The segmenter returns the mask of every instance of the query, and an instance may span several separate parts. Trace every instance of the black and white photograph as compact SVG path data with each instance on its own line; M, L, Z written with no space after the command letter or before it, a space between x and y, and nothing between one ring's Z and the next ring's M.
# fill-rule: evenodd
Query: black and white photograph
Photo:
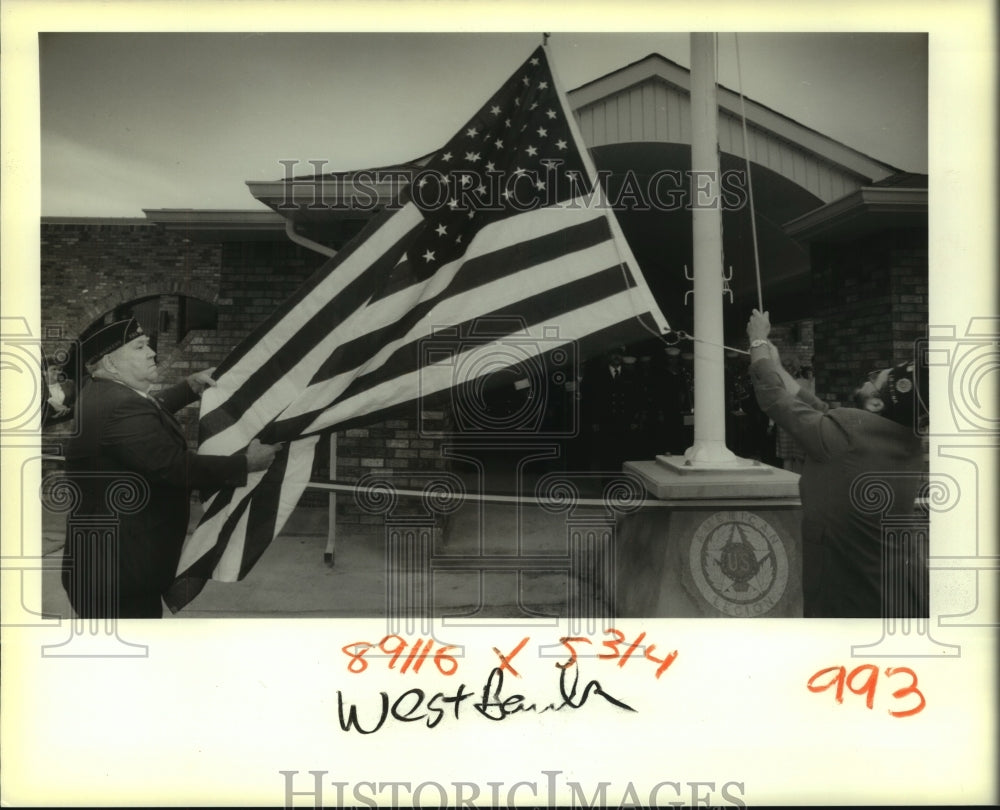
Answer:
M950 17L913 3L873 3L856 23L776 2L762 15L635 4L631 31L607 9L516 16L516 31L487 4L402 3L393 22L358 3L208 4L143 12L138 3L65 5L5 2L3 249L3 694L4 803L34 805L510 806L721 806L995 802L998 551L992 491L996 467L1000 329L995 290L995 25L985 3L957 2Z

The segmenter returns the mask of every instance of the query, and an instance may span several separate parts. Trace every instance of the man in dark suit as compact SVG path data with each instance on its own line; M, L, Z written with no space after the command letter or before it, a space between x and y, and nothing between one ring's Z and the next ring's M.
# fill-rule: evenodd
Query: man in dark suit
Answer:
M597 469L606 473L618 473L631 453L635 452L634 440L639 424L639 394L634 372L624 361L624 346L614 346L607 351L603 360L595 362L585 375L582 384L582 414L591 439L592 463L596 463Z
M661 360L654 365L651 411L654 415L655 432L653 449L657 453L682 454L690 444L685 427L685 416L690 414L692 409L691 380L681 361L681 350L673 346L665 347Z
M902 532L883 533L881 513L857 508L863 496L855 488L869 480L882 493L892 493L891 511L900 516L912 516L924 466L922 445L914 430L916 409L912 362L877 372L854 392L855 407L830 409L782 368L777 350L768 340L770 326L768 314L754 310L746 328L750 342L751 376L760 408L803 447L806 457L801 475L804 616L808 617L927 617L928 581L926 548L918 548L915 539Z
M247 472L267 469L279 447L252 442L245 453L228 457L200 455L190 450L174 411L196 400L206 386L213 385L211 369L191 375L181 383L152 395L148 391L157 376L155 353L137 320L127 319L106 326L82 343L83 357L92 380L83 389L78 400L78 435L69 441L65 452L67 477L79 488L80 502L67 531L62 582L78 617L161 618L161 595L172 582L188 526L191 490L245 485ZM118 511L116 544L106 530L87 530L87 517L98 525L111 523Z

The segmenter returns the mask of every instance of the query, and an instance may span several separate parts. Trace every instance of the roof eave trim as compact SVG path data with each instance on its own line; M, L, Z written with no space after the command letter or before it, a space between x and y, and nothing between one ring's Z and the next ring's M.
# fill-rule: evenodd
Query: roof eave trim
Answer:
M866 186L826 205L818 208L786 223L783 227L785 234L795 239L805 239L835 227L847 221L871 214L926 214L928 207L928 190L921 188L875 187Z

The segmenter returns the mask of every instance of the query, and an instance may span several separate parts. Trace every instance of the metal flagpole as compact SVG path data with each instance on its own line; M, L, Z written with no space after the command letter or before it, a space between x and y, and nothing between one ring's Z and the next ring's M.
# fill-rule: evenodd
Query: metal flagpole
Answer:
M702 339L694 343L694 443L684 454L691 465L730 466L742 463L725 445L725 392L723 306L723 274L720 164L718 150L718 114L716 64L716 35L711 33L692 33L690 38L691 50L691 104L692 170L691 178L694 282L694 333Z

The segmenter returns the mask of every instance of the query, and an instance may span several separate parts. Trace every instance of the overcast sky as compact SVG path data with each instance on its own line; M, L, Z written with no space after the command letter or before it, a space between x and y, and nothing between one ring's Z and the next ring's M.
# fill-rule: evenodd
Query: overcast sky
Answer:
M282 159L300 160L302 174L312 172L307 160L326 160L330 171L372 167L419 157L444 143L541 41L541 34L123 34L45 33L39 38L43 215L142 216L142 208L258 208L245 182L283 177ZM739 49L744 95L879 160L908 171L927 172L927 37L921 34L740 34ZM656 52L686 67L689 63L688 34L554 34L550 40L551 60L566 91ZM719 35L720 84L739 90L734 35Z

